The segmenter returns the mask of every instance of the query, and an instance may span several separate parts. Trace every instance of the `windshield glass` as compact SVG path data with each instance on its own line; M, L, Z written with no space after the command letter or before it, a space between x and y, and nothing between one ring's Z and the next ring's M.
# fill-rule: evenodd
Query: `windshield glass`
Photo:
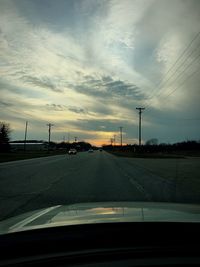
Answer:
M199 121L200 107L200 0L194 0L80 0L0 0L0 182L0 220L35 210L61 205L103 202L115 203L122 202L142 202L200 204L200 125Z

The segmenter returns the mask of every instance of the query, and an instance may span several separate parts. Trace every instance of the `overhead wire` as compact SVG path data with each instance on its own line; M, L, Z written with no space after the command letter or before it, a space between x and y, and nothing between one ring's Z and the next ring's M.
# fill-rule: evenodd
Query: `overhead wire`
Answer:
M178 80L178 78L180 78L189 68L190 67L200 58L200 54L198 54L198 56L191 61L190 64L185 66L185 67L178 75L171 83L171 84ZM174 92L180 87L189 79L196 73L200 71L199 70L198 68L196 72L195 70L194 72L189 74L184 81L173 89L168 92L167 91L167 96L171 95ZM162 94L166 94L166 92L164 92L160 91L157 95L157 97L161 96ZM144 107L147 108L151 106L150 102L149 104Z
M150 98L146 100L146 102L148 101L152 102L152 100L155 96L159 96L163 93L161 92L160 92L163 87L163 85L167 83L184 65L184 63L188 61L191 57L197 50L200 46L200 44L194 49L193 49L191 53L190 50L188 55L188 50L192 45L198 38L200 35L200 31L199 31L192 40L187 46L181 54L170 68L167 72L165 76L158 84L157 89L162 85L162 87L150 96ZM186 70L192 65L193 65L195 61L199 58L200 55L199 55L195 58L187 65L185 67L175 78L173 81L174 82L182 75L183 75ZM183 60L180 67L180 64L177 67L169 77L165 80L168 73L170 73L174 68L177 64L178 62L182 62L180 61ZM150 107L151 104L149 103L146 105L144 105L146 109L147 108ZM177 90L180 85L176 87ZM172 94L171 91L170 94ZM173 92L175 91L174 89ZM190 74L189 76L191 76ZM172 81L171 82L172 84Z
M182 60L182 59L187 53L189 49L195 41L200 35L200 30L194 37L191 41L186 47L180 55L168 70L166 73L164 78L162 78L156 86L155 91L154 89L155 93L157 93L156 88L160 87L160 85L163 85L161 84L168 82L165 80L167 76L173 69L177 64L178 62ZM154 96L150 96L150 98L152 97ZM169 80L169 79L170 78L166 79ZM170 76L171 77L173 74ZM186 59L187 61L187 58Z
M170 72L177 64L183 57L187 52L190 47L191 47L194 42L200 35L200 30L194 37L191 41L186 47L180 55L168 70L166 73L164 78L160 79L160 80L156 86L156 88L158 87L164 82L165 78ZM153 90L156 91L156 90L157 89ZM151 99L151 96L150 97Z
M176 91L179 87L184 86L182 85L186 83L186 81L187 81L197 73L200 71L198 68L196 71L192 73L184 79L182 83L176 87L170 92L165 96L164 95L164 100L166 98Z

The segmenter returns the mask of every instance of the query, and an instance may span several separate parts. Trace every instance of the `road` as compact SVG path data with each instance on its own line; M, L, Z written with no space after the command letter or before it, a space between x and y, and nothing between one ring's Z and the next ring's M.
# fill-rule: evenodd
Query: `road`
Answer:
M161 174L163 173L157 173L145 167L145 160L139 159L117 157L105 152L95 151L94 153L82 152L74 156L64 155L10 162L0 164L0 220L28 211L60 204L68 204L84 202L109 201L157 201L186 202L195 195L194 202L200 202L200 194L192 192L188 195L187 189L179 190L180 179L178 180L177 174L173 177L168 177ZM185 184L185 189L189 186Z

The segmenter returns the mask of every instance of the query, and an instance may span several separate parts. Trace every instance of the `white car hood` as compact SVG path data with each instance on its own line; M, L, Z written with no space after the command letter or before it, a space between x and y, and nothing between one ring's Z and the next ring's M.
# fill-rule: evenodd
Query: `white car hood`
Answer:
M161 203L153 202L98 202L96 203L82 203L70 205L59 205L26 213L0 222L0 234L43 228L48 227L54 227L66 225L95 224L94 223L124 222L200 222L200 205L190 204Z

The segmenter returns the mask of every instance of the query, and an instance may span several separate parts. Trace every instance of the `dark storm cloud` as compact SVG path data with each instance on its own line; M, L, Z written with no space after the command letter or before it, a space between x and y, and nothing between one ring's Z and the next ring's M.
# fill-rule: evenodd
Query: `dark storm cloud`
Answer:
M116 119L79 119L76 121L70 122L70 124L80 128L83 130L89 131L93 131L114 132L116 131L117 133L119 130L119 126L123 124L124 129L129 130L133 127L133 125L131 121L128 122Z
M103 76L102 79L103 82L112 82L114 80L109 76Z
M31 84L38 87L43 88L49 89L56 92L62 92L62 90L56 87L57 86L52 83L52 79L51 81L48 77L39 78L31 76L28 76L26 75L22 77L22 80L27 83L30 84Z
M89 75L85 75L84 78L88 81L93 80L95 78L93 76ZM80 71L79 74L81 74Z
M7 83L2 81L0 81L0 84L1 98L3 95L5 99L7 95L7 92L9 92L19 95L23 95L23 97L30 97L30 91L26 90L26 88L22 88L16 85Z
M71 106L67 108L69 109L68 110L72 112L80 114L78 113L85 113L86 111L82 108L80 108Z
M2 98L3 93L1 92L6 91L15 91L13 92L19 93L19 90L16 89L18 89L17 86L12 85L7 82L0 80L0 84L1 98Z
M114 115L114 112L107 102L108 101L103 101L105 102L100 104L102 105L94 105L92 108L92 112L97 113L99 115L105 115L105 116L109 114L110 115Z
M55 111L64 111L68 110L74 113L80 114L82 113L86 113L86 110L80 107L72 106L63 105L57 104L46 104L47 109Z
M175 114L174 111L175 110L162 110L151 107L152 108L145 110L148 111L144 113L143 116L144 116L146 121L150 121L152 124L156 124L168 127L170 130L170 126L175 124L175 127L178 127L180 125L192 123L197 122L199 129L199 125L198 122L200 119L199 113L195 112L195 109L194 112L188 113L187 111L180 113Z
M3 107L4 108L13 106L13 104L9 102L5 102L0 100L0 107Z
M139 91L141 90L135 85L121 81L120 80L118 81L107 82L105 86L108 92L114 95L132 97L134 97L138 99L143 98L143 97Z
M106 76L102 76L101 78L97 78L93 76L89 75L84 77L86 79L81 84L75 85L69 85L72 87L77 91L83 94L89 95L101 98L106 98L127 97L132 97L138 100L143 99L144 99L144 95L141 92L140 88L133 84L129 83L125 81L118 80L114 80L112 77Z
M46 104L47 109L55 111L62 111L67 110L67 107L63 105L55 104Z
M23 16L27 17L28 20L35 25L39 24L43 24L47 26L52 25L53 29L59 31L57 30L62 30L66 24L69 25L73 26L74 21L75 9L75 1L73 0L58 0L59 4L55 4L54 0L20 0L15 0L19 8L19 10Z

